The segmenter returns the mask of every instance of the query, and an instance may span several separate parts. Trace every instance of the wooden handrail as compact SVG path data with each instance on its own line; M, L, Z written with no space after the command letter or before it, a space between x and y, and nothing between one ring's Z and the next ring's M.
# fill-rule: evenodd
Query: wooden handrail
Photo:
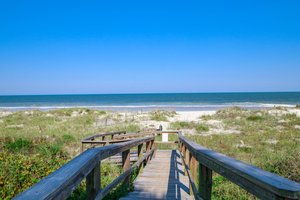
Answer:
M102 199L109 191L115 187L122 181L128 184L130 175L135 168L139 169L142 163L147 163L151 157L155 155L155 136L149 136L138 139L133 139L127 142L117 143L102 147L89 149L72 160L68 163L16 197L15 199L66 199L74 189L86 176L88 199ZM157 133L178 133L178 142L180 154L185 170L185 175L188 175L190 183L190 191L195 197L195 199L211 199L212 189L212 175L213 171L219 174L261 199L300 199L300 184L277 175L263 170L206 148L184 137L180 131L163 131ZM101 161L118 153L122 153L122 159L123 173L107 186L101 190L100 187L100 167ZM130 167L130 149L136 146L138 147L137 156L139 160ZM146 142L146 151L143 156L142 147Z
M84 144L90 144L92 147L101 145L105 146L104 145L117 143L129 141L133 139L134 138L139 138L149 136L151 135L152 136L156 133L154 132L149 133L139 132L128 133L125 131L121 131L117 132L109 132L97 134L87 137L81 140L81 152L85 151L84 150ZM108 140L106 140L107 135L112 137ZM101 140L94 140L97 138L101 138Z
M87 137L81 140L82 141L88 141L93 140L98 137L102 137L111 136L117 135L126 134L126 131L120 131L116 132L109 132L97 134Z
M272 173L268 172L256 167L219 153L206 148L186 138L179 131L180 154L189 177L191 186L196 199L211 199L212 181L212 171L214 171L243 188L250 193L261 199L300 199L300 184ZM195 178L198 178L198 189L194 183L196 182Z
M85 177L87 178L87 183L88 199L102 199L107 193L107 192L129 176L133 170L144 162L147 162L154 154L155 148L154 141L154 137L144 137L146 138L135 139L130 141L97 148L92 148L87 150L57 170L41 180L41 181L31 187L27 190L17 196L15 199L21 200L44 199L66 199ZM130 166L130 159L124 159L122 164L127 166L126 170L114 181L105 188L100 191L100 161L116 154L126 152L126 156L130 156L130 149L138 145L140 159L131 167L127 167ZM147 150L145 155L141 157L141 146L146 142Z

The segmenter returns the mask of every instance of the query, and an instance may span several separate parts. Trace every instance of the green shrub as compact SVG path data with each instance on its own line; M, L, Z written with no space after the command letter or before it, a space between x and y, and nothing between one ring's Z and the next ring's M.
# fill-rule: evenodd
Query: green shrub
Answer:
M62 141L65 143L70 143L76 141L75 137L71 135L67 134L66 134L62 136Z
M257 115L254 115L247 117L247 120L252 121L258 121L263 120L263 117Z
M10 199L26 189L36 183L41 179L60 167L60 166L66 162L65 158L59 156L49 157L42 155L26 155L18 153L11 153L7 151L0 151L0 199Z
M63 147L63 143L58 142L56 143L48 143L50 144L46 143L37 145L37 149L40 154L47 156L54 156L58 155L63 156L67 155L63 152L62 147Z
M192 122L182 121L175 121L177 122L172 122L170 125L172 129L189 129L194 127L194 124Z
M176 113L175 111L167 111L161 110L157 110L155 111L151 111L150 114L150 118L151 120L160 121L168 121L168 117L173 117L177 114Z
M201 124L196 124L195 127L196 131L199 132L205 132L209 131L209 127L207 125Z
M97 111L97 114L102 115L108 114L106 113L108 112L101 110Z
M19 138L14 141L9 141L4 145L6 149L9 149L7 150L15 152L29 150L32 146L32 142L28 140Z
M176 122L172 122L170 125L171 128L174 129L178 129L176 130L183 129L194 129L198 132L204 132L209 131L209 127L207 125L199 123L183 121L178 121Z

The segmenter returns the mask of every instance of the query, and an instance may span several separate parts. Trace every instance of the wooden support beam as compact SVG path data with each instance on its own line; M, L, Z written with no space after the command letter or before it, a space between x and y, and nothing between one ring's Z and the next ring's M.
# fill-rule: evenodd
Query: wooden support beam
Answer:
M197 176L197 159L196 161L195 156L192 155L191 159L192 163L191 169L193 176L194 181L196 182Z
M138 159L139 158L143 156L143 154L142 150L143 144L140 144L139 146L138 144L138 153L137 151L138 155Z
M151 150L154 149L154 151L150 158L152 161L152 158L156 157L155 156L155 140L152 140L151 143L150 148Z
M143 148L143 143L139 145L138 146L138 153L137 151L138 155L138 159L139 159L143 157L142 146ZM143 164L144 166L143 161L138 167L138 173L140 173L140 172L143 168Z
M191 166L192 156L191 152L189 152L187 162L186 160L189 169L191 169ZM193 185L192 187L191 182L189 182L189 188L190 192L189 190L191 196L193 193ZM195 180L194 181L195 183Z
M129 169L130 169L130 149L127 150L123 152L122 153L122 164L123 170L124 172ZM130 174L129 176L125 178L124 183L125 184L128 186L129 189L130 181Z
M185 144L182 144L182 152L183 158L186 162L186 148ZM184 170L184 174L186 177L187 172L185 167Z
M147 142L146 143L146 153L149 153L150 151L150 145L151 141ZM150 156L148 156L146 160L146 164L148 164Z
M185 161L186 161L188 167L190 167L189 162L190 164L190 153L188 149L186 149L184 157L185 157ZM184 170L184 175L187 176L188 174L187 175L187 170Z
M211 200L212 190L212 170L201 164L199 164L198 167L198 174L199 172L198 179L198 190L201 197L202 198L205 200Z
M86 185L87 199L90 200L95 199L97 193L100 191L101 187L100 167L100 162L98 162L93 170L87 175L86 180Z
M81 145L81 154L83 152L84 148L83 142Z

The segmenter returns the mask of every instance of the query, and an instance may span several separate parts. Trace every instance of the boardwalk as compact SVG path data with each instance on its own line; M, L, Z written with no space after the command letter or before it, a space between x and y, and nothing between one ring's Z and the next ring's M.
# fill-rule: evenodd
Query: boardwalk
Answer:
M178 153L174 150L158 150L154 159L144 168L143 172L139 175L134 184L135 191L130 193L125 197L121 198L122 200L145 199L167 199L188 200L193 199L189 194L189 188L188 177L184 175L182 163Z

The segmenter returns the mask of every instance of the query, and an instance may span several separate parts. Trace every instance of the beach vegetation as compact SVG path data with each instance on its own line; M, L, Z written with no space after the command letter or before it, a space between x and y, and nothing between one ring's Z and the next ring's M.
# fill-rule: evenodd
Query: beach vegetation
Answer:
M14 152L25 151L29 150L32 146L32 141L25 139L19 138L15 140L12 138L8 138L10 139L6 138L9 140L4 143L4 147L9 151Z
M195 123L195 128L197 132L205 132L209 131L209 127L207 125L199 123L197 123L196 125Z
M159 110L156 110L152 111L148 114L150 114L150 119L156 121L168 121L169 116L170 117L174 117L176 114L176 112L174 111Z
M229 108L218 111L215 115L211 115L211 120L220 120L229 129L239 130L241 134L217 134L206 136L200 134L188 135L190 139L208 148L245 162L297 182L300 182L300 129L295 129L295 126L300 125L300 118L295 114L287 114L281 111L279 115L268 110L248 110L236 108ZM255 197L218 174L214 174L213 179L213 199L255 199Z
M192 129L194 127L194 123L186 121L175 121L177 122L172 122L170 125L171 128L174 129L178 130L181 129Z
M194 129L198 132L205 132L209 131L209 127L206 124L198 122L181 121L178 121L170 123L170 128L173 129L177 130L182 129Z
M246 118L248 121L259 121L263 119L261 116L253 115L250 116Z
M128 122L119 121L105 126L95 126L97 120L112 116L110 112L101 113L101 111L72 109L51 111L23 111L15 112L7 116L1 117L0 132L0 199L10 199L26 189L61 166L80 153L80 140L85 137L97 133L111 131L120 131L137 132L142 130L142 125L135 120ZM190 129L200 133L205 132L206 134L185 135L190 139L206 147L290 179L300 183L300 128L300 118L295 114L289 113L285 110L272 109L268 110L248 110L235 107L220 110L213 115L208 115L198 121L178 121L169 123L171 129ZM242 189L221 176L214 173L213 178L213 199L253 199L254 197ZM122 172L119 166L103 162L101 166L102 183L103 188ZM213 127L210 121L222 123L222 128L233 130L238 130L241 134L210 134L219 126ZM128 192L121 184L110 193L105 199L117 199ZM72 194L70 199L86 199L84 180ZM165 149L176 148L176 145L166 144L157 144L158 148ZM168 140L173 141L178 140L178 136L170 134ZM169 120L169 116L176 116L172 114L163 115ZM155 139L161 141L160 135Z

